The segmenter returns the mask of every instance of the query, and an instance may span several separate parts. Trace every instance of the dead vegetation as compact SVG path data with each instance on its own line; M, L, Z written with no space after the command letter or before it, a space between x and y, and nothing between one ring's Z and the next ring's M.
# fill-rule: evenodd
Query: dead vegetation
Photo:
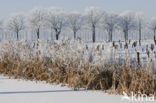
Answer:
M123 91L127 93L128 94L133 91L135 93L141 93L149 95L150 94L154 94L156 98L156 79L155 75L156 74L151 71L150 66L143 67L133 66L133 67L127 63L121 64L123 65L116 63L112 64L96 65L92 65L89 61L87 62L83 60L79 60L82 58L67 58L62 56L62 60L61 58L58 58L50 59L54 56L51 56L51 58L47 57L39 57L39 54L34 56L34 58L29 61L22 58L21 57L17 52L16 56L11 56L14 55L14 54L7 50L8 51L3 51L3 54L1 58L0 67L0 73L8 75L10 77L29 79L30 80L45 81L49 83L60 83L76 89L81 88L83 88L91 90L100 90L109 91L113 90L113 92L121 94L123 93ZM75 56L81 54L82 52L80 49L78 52L74 52L73 55ZM55 51L57 47L57 53L61 52L58 46L54 45ZM67 46L63 42L62 47L63 47ZM66 54L65 50L63 54ZM55 57L57 57L57 54L55 54Z

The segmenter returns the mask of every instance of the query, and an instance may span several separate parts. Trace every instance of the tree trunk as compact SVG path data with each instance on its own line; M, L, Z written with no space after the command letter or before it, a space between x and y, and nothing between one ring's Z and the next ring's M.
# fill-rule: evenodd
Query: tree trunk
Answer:
M124 35L125 43L127 41L126 36L126 31L124 31Z
M59 36L61 32L61 30L56 30L56 40L59 40Z
M128 30L125 30L124 33L125 42L127 42L128 38Z
M37 39L39 39L40 31L39 27L37 30Z
M58 40L59 39L59 35L57 33L56 35L56 40Z
M55 28L54 31L55 29L56 36L56 40L59 40L59 36L61 32L61 29L59 29Z
M113 34L111 30L111 43L113 40Z
M141 34L142 34L141 27L139 27L139 43L141 46L141 37L142 39Z
M109 42L112 42L112 31L109 31Z
M95 38L96 40L95 35L95 31L96 33L95 29L95 25L92 25L92 38L94 44L95 42Z
M76 38L76 31L74 31L74 41Z
M19 31L16 32L17 36L17 40L19 40Z
M127 42L128 38L128 33L129 27L128 29L128 24L126 24L126 28L125 26L124 30L125 42Z

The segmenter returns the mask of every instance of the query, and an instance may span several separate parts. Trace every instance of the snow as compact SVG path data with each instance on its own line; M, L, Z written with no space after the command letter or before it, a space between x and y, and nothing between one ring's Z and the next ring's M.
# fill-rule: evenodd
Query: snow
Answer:
M0 102L3 103L97 103L105 103L103 102L112 103L136 103L134 102L133 102L125 100L122 101L122 96L118 95L112 95L107 94L102 91L92 91L80 89L79 91L75 91L70 88L66 87L62 87L61 85L49 84L42 82L29 81L18 79L9 79L9 78L4 76L0 76ZM155 103L155 101L153 102L148 102L151 103ZM141 103L143 102L138 102Z
M121 101L121 96L114 95L110 95L105 93L101 91L75 91L67 87L62 87L59 85L49 84L42 82L29 81L16 79L9 79L9 78L4 76L0 76L0 102L3 103L94 103L98 102L99 103L103 103L107 101L109 103L115 103L113 102L120 103L125 103ZM1 92L11 92L5 94Z

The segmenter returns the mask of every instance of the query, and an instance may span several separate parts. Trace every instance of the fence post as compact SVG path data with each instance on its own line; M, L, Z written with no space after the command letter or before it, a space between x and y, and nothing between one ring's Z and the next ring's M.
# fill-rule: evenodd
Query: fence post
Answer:
M140 64L140 54L141 53L137 52L137 62L139 66Z

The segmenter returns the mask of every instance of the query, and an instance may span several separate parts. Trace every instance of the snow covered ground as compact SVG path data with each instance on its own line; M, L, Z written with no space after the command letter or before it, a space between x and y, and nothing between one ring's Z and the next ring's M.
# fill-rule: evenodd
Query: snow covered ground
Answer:
M15 79L9 79L9 78L4 76L0 76L0 103L106 103L104 102L111 103L133 103L132 101L122 100L122 96L116 95L110 95L105 93L101 91L79 91L74 91L71 89L66 87L62 87L59 85L55 85L47 84L43 82L38 82L30 81ZM147 102L150 103L155 103L153 102Z

